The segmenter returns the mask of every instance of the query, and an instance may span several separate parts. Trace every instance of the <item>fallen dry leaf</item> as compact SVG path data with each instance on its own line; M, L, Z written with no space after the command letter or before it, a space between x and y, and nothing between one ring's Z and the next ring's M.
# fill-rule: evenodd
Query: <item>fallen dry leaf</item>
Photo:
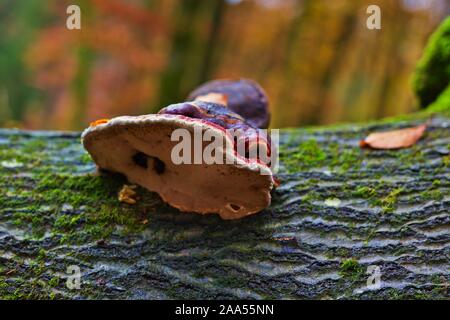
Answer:
M380 132L375 132L368 135L365 139L360 141L360 148L369 147L375 149L393 149L406 148L410 147L416 143L422 136L427 128L427 124L424 124L414 127L390 131Z
M120 191L119 190L118 199L121 203L122 202L129 204L135 204L137 199L137 195L135 191L133 189L137 188L136 187L135 185L124 185Z

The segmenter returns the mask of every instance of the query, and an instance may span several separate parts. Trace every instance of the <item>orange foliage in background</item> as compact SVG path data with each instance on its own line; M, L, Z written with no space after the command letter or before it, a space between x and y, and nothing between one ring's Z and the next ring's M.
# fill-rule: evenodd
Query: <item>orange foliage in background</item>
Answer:
M408 112L415 109L415 102L409 84L409 78L429 34L449 10L438 0L429 2L429 6L411 7L411 1L399 0L244 0L240 1L210 0L133 0L51 1L45 1L47 19L33 34L23 53L23 61L29 73L28 82L43 93L44 99L27 101L23 118L14 119L14 124L25 128L82 129L95 119L155 112L167 104L182 101L195 86L206 80L214 78L247 77L259 81L269 94L273 116L272 127L283 127L371 119ZM82 30L68 30L65 25L67 5L75 3L81 6L82 13ZM382 30L368 30L365 26L367 15L365 11L369 4L378 4L382 10ZM0 125L7 125L9 119L0 119Z
M47 127L49 122L53 128L62 129L85 126L85 122L108 115L133 114L143 112L157 90L157 75L164 66L164 54L158 47L164 28L161 20L143 8L119 1L96 0L89 4L95 12L84 20L81 30L68 31L65 25L67 3L61 2L53 3L51 10L58 18L54 25L41 31L26 55L28 64L35 75L34 84L39 88L47 92L50 98L47 116L39 117L30 113L25 121L31 128ZM78 101L73 89L73 83L82 62L88 64L89 71L87 77L86 100ZM84 61L80 56L80 47L88 51L88 61ZM82 121L78 126L75 121Z

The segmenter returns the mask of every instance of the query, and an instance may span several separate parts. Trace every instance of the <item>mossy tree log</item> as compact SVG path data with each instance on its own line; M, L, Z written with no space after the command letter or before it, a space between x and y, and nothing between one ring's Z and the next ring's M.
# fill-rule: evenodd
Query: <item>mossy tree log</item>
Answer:
M279 175L281 186L273 192L273 204L262 213L238 221L223 221L217 215L202 216L180 212L164 204L157 195L142 189L137 190L141 198L136 206L118 203L117 194L124 181L121 177L96 174L95 166L82 147L78 133L34 132L0 130L0 299L34 298L308 298L448 298L450 239L450 158L450 116L444 115L434 116L423 140L412 148L393 151L360 150L357 142L370 131L408 126L421 122L429 116L425 114L413 118L368 124L322 128L282 130L280 151L281 161ZM67 268L71 265L78 265L82 273L81 288L71 290L66 287ZM368 265L380 266L382 287L370 290L366 287Z

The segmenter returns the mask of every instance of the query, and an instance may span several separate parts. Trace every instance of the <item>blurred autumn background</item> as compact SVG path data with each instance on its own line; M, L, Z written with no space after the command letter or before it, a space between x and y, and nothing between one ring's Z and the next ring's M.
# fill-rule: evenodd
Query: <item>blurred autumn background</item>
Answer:
M450 3L446 0L96 0L74 1L48 0L0 0L0 127L18 127L32 129L82 129L92 120L126 114L134 115L154 112L171 103L182 101L192 89L208 79L245 77L257 80L269 94L273 116L272 127L283 127L373 119L410 112L417 108L410 84L411 74L430 33L450 12ZM66 25L66 7L74 3L81 7L81 30L67 30ZM372 4L380 5L382 30L366 29L367 7Z

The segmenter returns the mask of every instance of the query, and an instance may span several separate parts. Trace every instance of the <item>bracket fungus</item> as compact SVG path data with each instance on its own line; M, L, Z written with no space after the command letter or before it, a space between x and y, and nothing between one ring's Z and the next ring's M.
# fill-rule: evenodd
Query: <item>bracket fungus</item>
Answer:
M96 122L82 133L82 143L100 169L124 174L131 183L135 183L159 194L164 201L183 212L194 212L202 214L217 213L224 219L236 219L259 212L268 206L271 200L270 192L275 182L269 163L262 161L261 157L271 156L270 138L259 134L260 129L255 128L240 116L221 104L198 100L174 104L160 110L158 114L153 114L138 116L123 116ZM196 144L200 146L200 152L203 162L174 162L174 151L179 143L172 135L176 129L183 129L195 138L188 141L189 149L195 151ZM206 161L205 155L208 148L213 157L222 161ZM202 139L198 142L194 136L201 132ZM236 131L235 135L229 135L230 129ZM211 140L215 142L214 148L211 148Z

